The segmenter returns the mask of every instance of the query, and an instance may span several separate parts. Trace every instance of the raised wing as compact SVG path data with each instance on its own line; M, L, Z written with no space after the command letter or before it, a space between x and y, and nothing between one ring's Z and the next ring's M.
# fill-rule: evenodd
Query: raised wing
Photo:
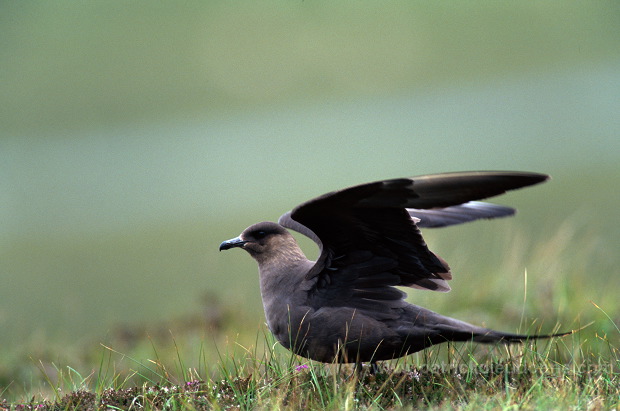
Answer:
M392 286L405 286L440 291L451 290L446 281L452 279L448 264L430 251L417 227L436 227L461 223L481 218L494 218L514 214L514 209L474 201L501 194L507 191L539 183L548 179L547 175L518 172L462 172L380 181L355 186L323 195L300 205L280 218L279 224L308 236L318 243L321 250L319 259L307 276L309 280L316 279L315 291L322 299L323 306L332 294L341 298L346 295L360 304L401 300L403 294Z

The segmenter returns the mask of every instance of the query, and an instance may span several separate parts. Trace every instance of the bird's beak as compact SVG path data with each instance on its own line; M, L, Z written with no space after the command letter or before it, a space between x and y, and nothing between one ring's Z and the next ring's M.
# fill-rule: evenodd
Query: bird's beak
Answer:
M248 242L243 240L239 237L237 237L232 239L222 242L219 247L219 251L225 250L236 247L241 247L241 248Z

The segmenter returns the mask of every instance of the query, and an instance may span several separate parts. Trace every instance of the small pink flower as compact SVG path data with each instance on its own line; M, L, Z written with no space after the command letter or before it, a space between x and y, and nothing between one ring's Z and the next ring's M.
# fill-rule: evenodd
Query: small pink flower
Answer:
M296 372L297 371L300 371L304 369L308 369L309 367L308 365L304 364L303 365L299 365L295 367Z

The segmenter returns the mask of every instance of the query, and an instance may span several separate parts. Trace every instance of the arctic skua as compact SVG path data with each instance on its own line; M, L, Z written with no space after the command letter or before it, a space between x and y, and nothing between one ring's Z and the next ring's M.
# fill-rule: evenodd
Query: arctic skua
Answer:
M570 334L525 335L492 330L447 317L405 301L406 294L395 286L447 292L452 275L448 263L428 249L419 229L448 226L477 220L510 216L516 212L513 208L478 201L507 192L546 181L548 175L525 172L460 172L394 179L363 184L332 192L308 201L281 216L278 222L261 222L248 227L237 237L221 243L220 250L239 248L246 250L258 263L262 300L269 329L283 346L297 354L321 362L373 362L401 357L447 341L472 341L482 343L511 343ZM309 237L317 244L321 252L316 262L308 260L287 228Z

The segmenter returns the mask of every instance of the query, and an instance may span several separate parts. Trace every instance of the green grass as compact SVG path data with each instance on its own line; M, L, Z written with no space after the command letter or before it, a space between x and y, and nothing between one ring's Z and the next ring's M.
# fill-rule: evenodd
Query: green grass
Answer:
M383 365L380 374L354 374L350 366L315 363L293 355L275 343L271 335L247 308L240 310L235 301L205 295L197 311L150 323L135 321L119 324L103 337L93 337L76 344L61 344L36 335L18 345L4 346L0 355L0 396L2 407L52 409L90 408L105 405L111 409L278 409L282 408L359 409L389 409L414 406L435 409L523 408L612 409L620 406L620 308L614 284L614 258L603 258L608 251L587 224L568 221L549 231L543 222L539 236L509 220L489 236L484 223L453 229L455 237L427 230L430 246L458 266L451 294L408 291L412 301L447 315L500 330L533 333L577 329L592 323L572 336L505 347L474 344L444 344ZM475 247L461 240L463 236L477 239ZM484 250L484 258L475 253L471 249ZM451 250L447 256L438 250Z
M99 363L89 375L83 375L70 366L55 366L50 369L40 362L40 374L43 378L39 394L12 405L17 409L93 409L104 406L113 409L388 409L414 406L435 409L523 408L528 409L612 409L620 405L620 351L606 338L599 338L606 351L592 352L580 334L535 344L514 345L509 347L466 344L444 344L402 359L384 363L377 374L372 375L365 369L359 375L349 366L316 363L294 356L277 346L270 335L259 333L255 344L245 347L237 343L226 344L216 360L201 346L195 359L185 356L179 342L170 337L167 347L154 347L149 360L145 361L129 357L110 347L101 347ZM189 366L195 360L198 367Z

